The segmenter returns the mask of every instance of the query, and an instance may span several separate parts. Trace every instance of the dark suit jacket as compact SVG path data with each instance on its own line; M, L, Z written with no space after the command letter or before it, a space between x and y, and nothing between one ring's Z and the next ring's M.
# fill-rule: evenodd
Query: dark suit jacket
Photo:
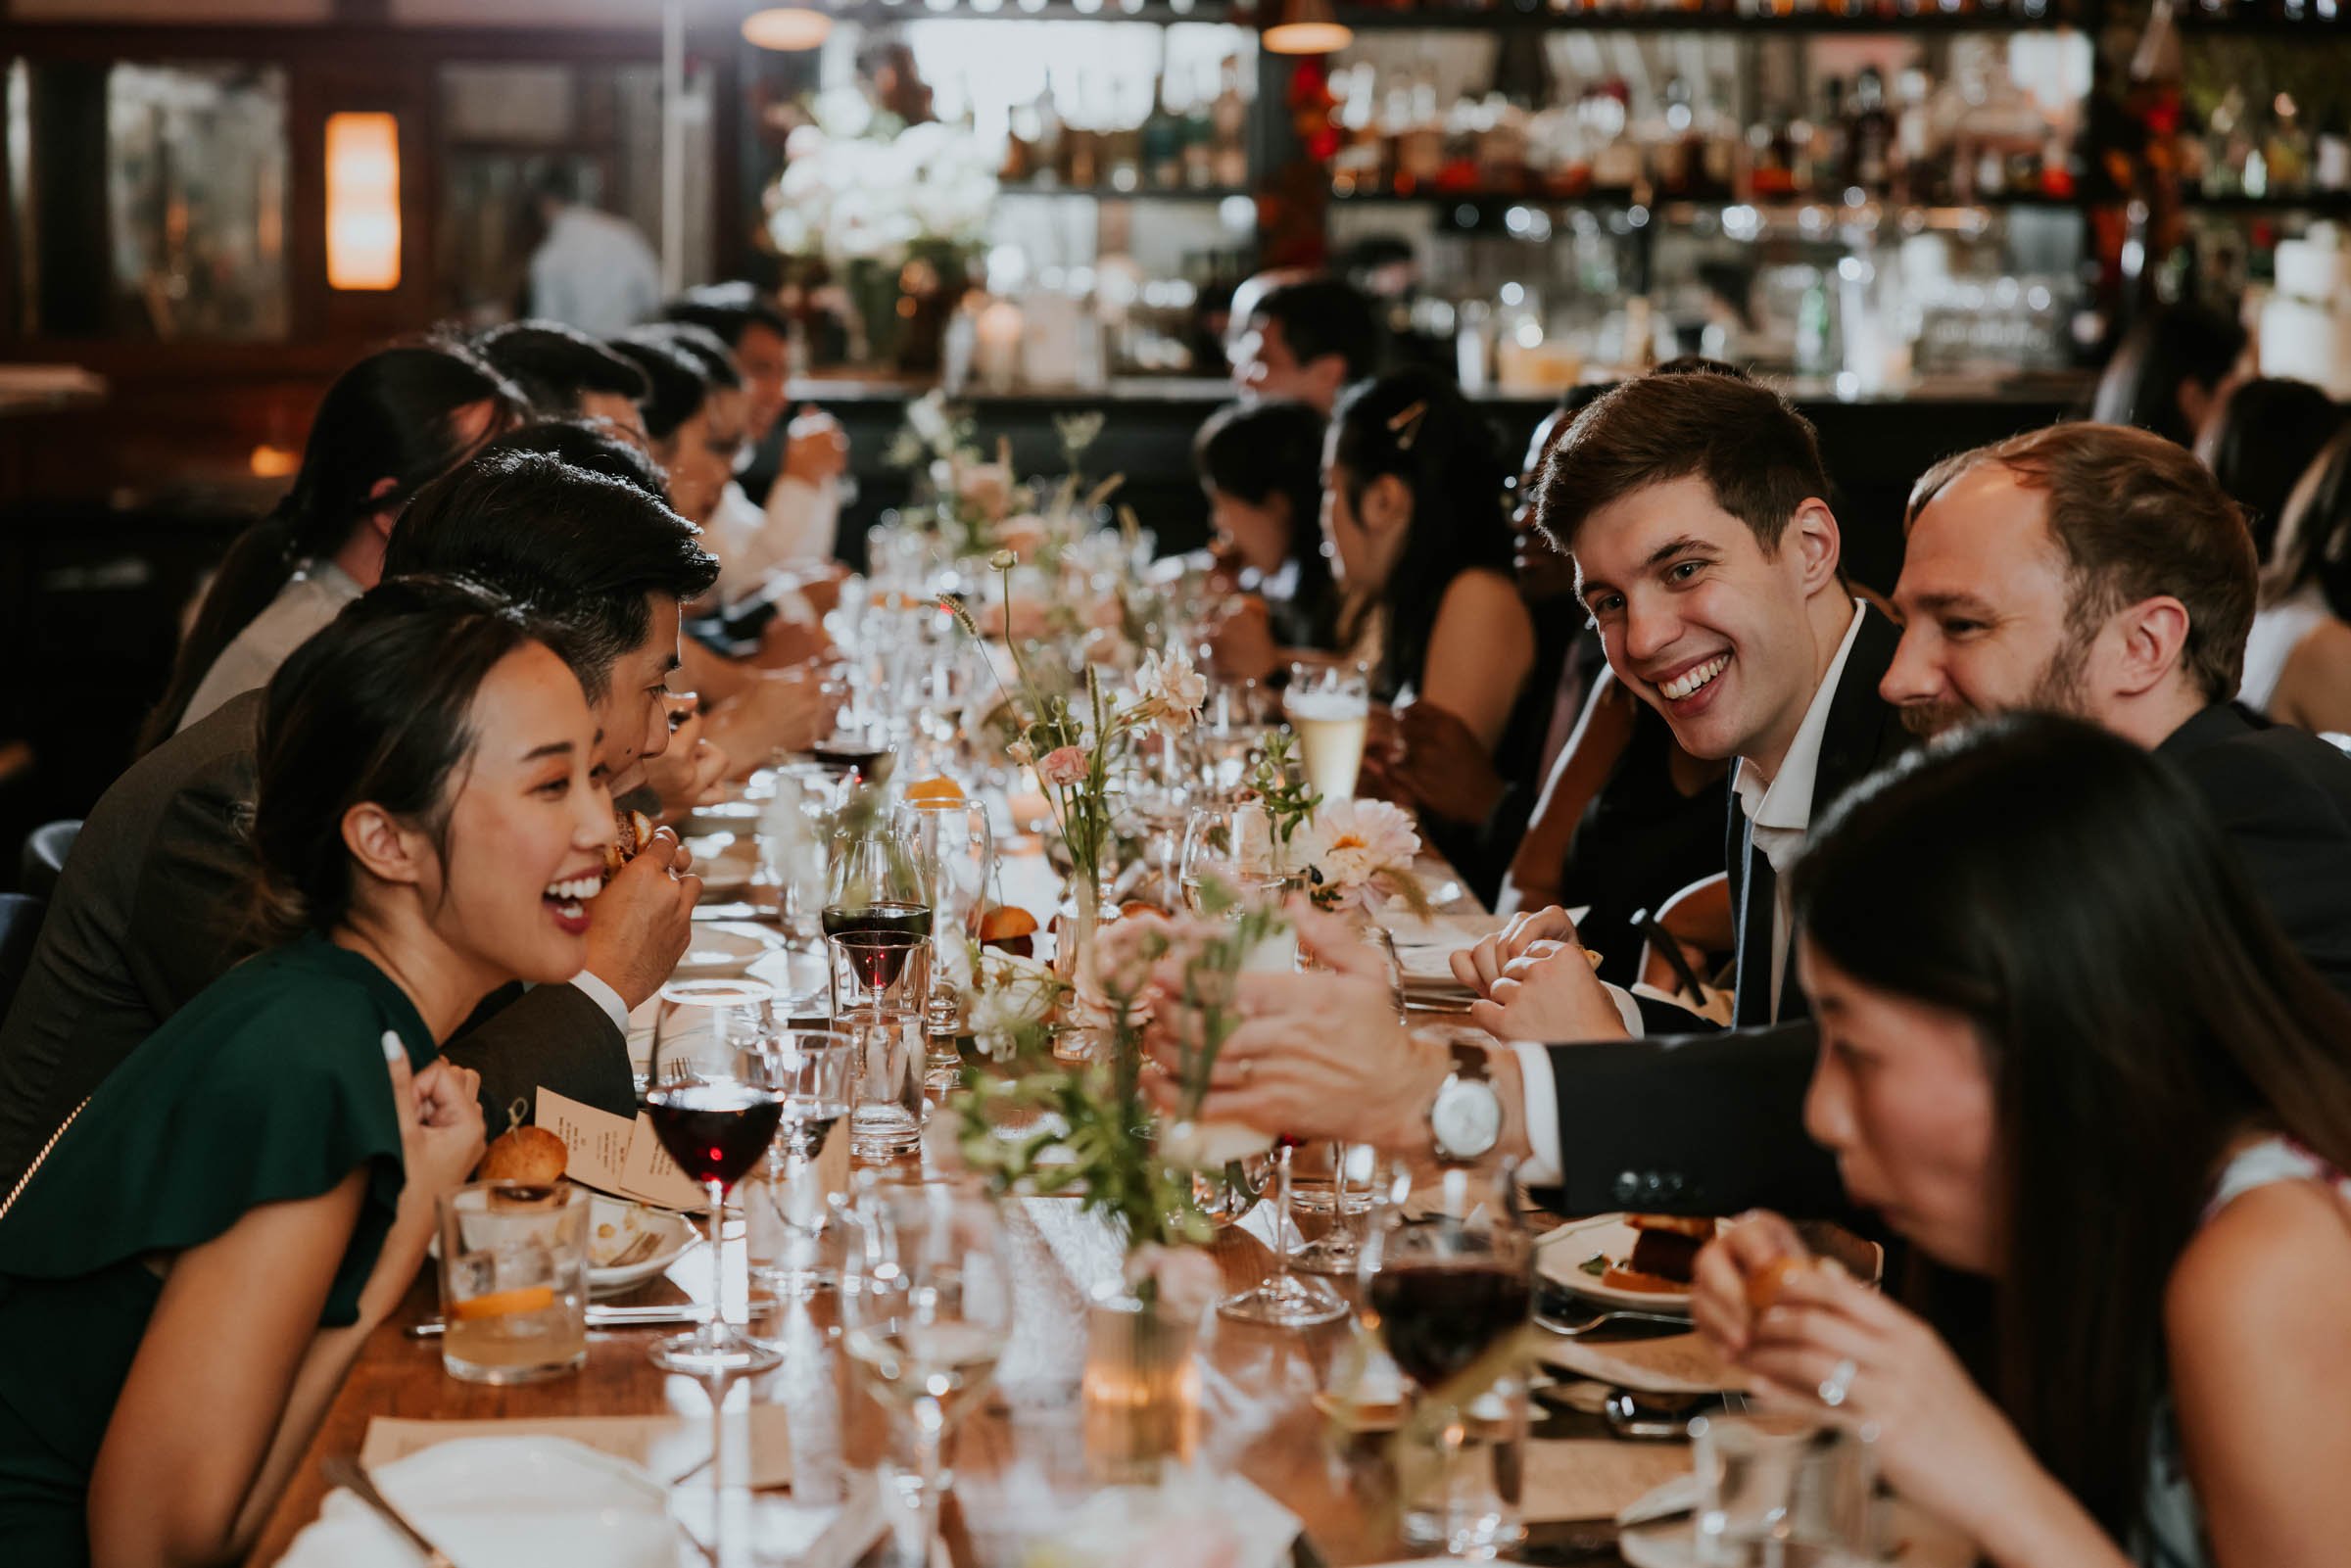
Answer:
M1808 1021L1763 1030L1554 1048L1560 1096L1564 1176L1560 1207L1569 1213L1627 1207L1695 1213L1726 1213L1760 1205L1799 1213L1833 1212L1843 1204L1832 1164L1803 1134L1800 1115L1817 1043ZM2216 704L2196 714L2156 748L2156 755L2182 772L2237 849L2241 868L2293 945L2336 989L2351 998L2351 757L2307 733L2267 723L2231 704Z
M1559 1207L1570 1214L1621 1209L1726 1214L1767 1200L1800 1213L1839 1212L1845 1206L1833 1162L1801 1135L1800 1107L1814 1041L1802 991L1794 978L1791 942L1779 1024L1766 1024L1776 880L1734 791L1728 787L1727 869L1737 933L1735 1029L1701 1033L1696 1016L1643 999L1649 1039L1553 1048L1564 1169ZM1817 822L1839 796L1904 750L1910 741L1896 710L1877 693L1899 641L1899 628L1865 604L1860 628L1831 698L1815 774L1810 819Z
M12 1186L43 1142L104 1078L168 1017L259 945L247 932L243 897L253 860L246 835L255 788L260 691L239 696L142 758L111 786L91 812L64 870L24 978L0 1031L0 1193ZM480 1013L446 1047L450 1059L482 1073L481 1098L496 1129L505 1126L504 1108L517 1097L533 1103L539 1083L616 1114L634 1115L634 1089L624 1040L600 1006L571 985L542 985Z

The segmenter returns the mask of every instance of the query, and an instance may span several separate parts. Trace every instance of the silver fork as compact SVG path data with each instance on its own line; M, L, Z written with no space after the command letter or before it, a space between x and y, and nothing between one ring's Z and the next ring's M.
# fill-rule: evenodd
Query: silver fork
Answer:
M1656 1325L1687 1331L1693 1326L1688 1318L1670 1314L1603 1307L1595 1309L1588 1317L1571 1319L1549 1313L1537 1314L1540 1325L1563 1338L1574 1339L1603 1327L1617 1324Z

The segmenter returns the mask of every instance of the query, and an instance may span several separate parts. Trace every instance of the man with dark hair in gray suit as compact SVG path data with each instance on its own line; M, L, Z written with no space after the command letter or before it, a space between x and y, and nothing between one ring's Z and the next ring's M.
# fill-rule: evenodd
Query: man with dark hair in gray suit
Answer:
M8 1190L74 1109L163 1021L257 946L244 916L261 692L247 691L145 756L94 807L62 875L24 983L0 1032L0 1194ZM717 569L691 526L667 507L640 455L583 427L533 427L504 438L420 493L393 534L385 575L427 572L469 577L539 611L581 682L601 726L600 769L613 788L627 788L668 742L665 680L676 664L680 602L706 590ZM498 993L449 1044L447 1055L481 1073L481 1097L500 1126L512 1100L531 1105L541 1084L619 1115L634 1113L634 1087L625 1048L627 1014L662 984L687 942L696 888L673 836L662 832L590 905L589 965L572 983Z

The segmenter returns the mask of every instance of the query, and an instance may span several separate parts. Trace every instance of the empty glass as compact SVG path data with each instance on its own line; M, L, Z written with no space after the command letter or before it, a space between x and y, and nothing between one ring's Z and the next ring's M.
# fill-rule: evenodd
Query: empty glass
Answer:
M929 949L925 938L896 931L852 931L829 939L835 1030L852 1041L858 1063L851 1119L853 1153L861 1160L884 1163L912 1154L920 1144L927 1033L925 1018Z
M1692 1421L1693 1466L1699 1489L1695 1560L1706 1568L1761 1568L1782 1563L1861 1564L1882 1561L1874 1447L1861 1435L1818 1425L1801 1417L1717 1412Z
M912 1467L885 1466L885 1477L903 1504L896 1541L901 1561L918 1568L929 1563L946 1478L943 1463L946 1440L985 1392L1012 1328L1013 1288L996 1206L975 1191L940 1182L891 1184L867 1181L855 1201L855 1277L841 1295L843 1347L891 1421L896 1445L911 1451Z
M502 1385L532 1381L578 1368L585 1360L589 1215L593 1200L586 1188L559 1183L551 1187L493 1181L466 1185L442 1195L439 1204L443 1363L448 1374L468 1381Z
M790 1029L741 1054L738 1075L778 1097L783 1107L779 1133L743 1187L748 1267L754 1294L763 1286L772 1295L788 1295L823 1284L826 1272L819 1262L819 1244L830 1223L832 1198L815 1168L833 1128L852 1112L857 1074L856 1042L850 1035L832 1029Z
M978 943L993 872L992 840L985 806L960 799L952 801L905 801L896 808L895 825L921 862L931 893L933 954L927 1019L929 1074L934 1083L950 1086L961 1065L956 1039L961 1015L961 996L946 979L949 944L961 944L966 952Z

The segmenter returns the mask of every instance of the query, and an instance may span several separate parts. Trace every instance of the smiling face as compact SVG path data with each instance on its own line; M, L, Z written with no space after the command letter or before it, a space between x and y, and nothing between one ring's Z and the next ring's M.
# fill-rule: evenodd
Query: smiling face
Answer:
M614 660L603 696L593 708L600 732L599 762L609 792L624 795L644 783L645 763L662 754L672 740L667 679L679 666L680 605L673 595L654 594L647 595L649 629L645 642Z
M1834 520L1817 500L1808 500L1783 531L1776 553L1766 555L1751 527L1722 508L1704 478L1692 476L1644 487L1589 513L1570 541L1584 603L1598 625L1609 665L1630 689L1663 714L1682 748L1702 759L1748 757L1775 770L1809 707L1826 665L1807 606L1816 594L1843 592L1836 582L1838 537Z
M2068 620L2074 592L2068 566L2049 531L2046 492L2020 485L2012 471L1995 461L1969 468L1921 510L1911 527L1894 598L1905 621L1901 642L1880 688L1883 698L1901 707L1904 725L1921 736L1939 733L1974 716L2024 708L2047 709L2096 719L2089 693L2096 634L2078 632Z
M1960 1015L1859 982L1840 970L1806 938L1799 937L1799 974L1820 1026L1819 1056L1803 1111L1806 1132L1837 1158L1842 1181L1853 1202L1880 1212L1891 1225L1945 1265L1980 1273L1996 1273L2002 1252L1998 1241L1995 1088L1978 1031Z
M487 974L548 983L569 980L585 964L586 902L600 888L603 848L614 832L610 797L596 777L596 728L577 680L556 655L534 641L505 656L485 678L470 708L473 750L455 775L442 856L427 858L420 901L437 935Z

